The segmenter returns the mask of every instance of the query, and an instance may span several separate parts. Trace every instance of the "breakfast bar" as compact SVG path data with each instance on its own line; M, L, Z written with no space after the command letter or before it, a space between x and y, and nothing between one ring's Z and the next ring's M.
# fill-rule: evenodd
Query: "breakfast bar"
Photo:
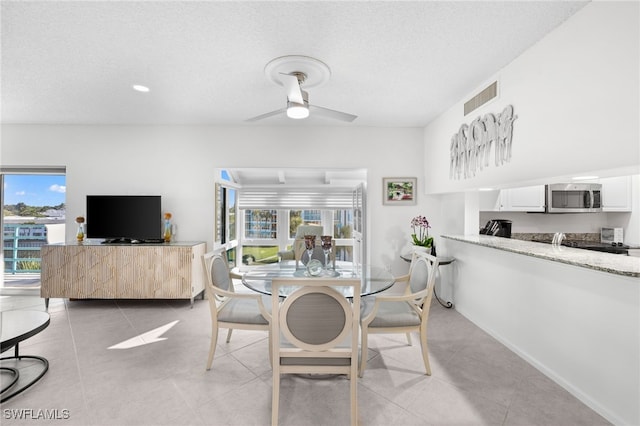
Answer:
M441 244L443 251L455 255L453 289L453 301L458 311L585 403L620 424L640 424L640 410L637 403L640 395L640 258L585 250L542 243L481 235L445 235Z
M619 275L634 277L640 277L640 258L585 250L578 248L559 246L538 242L482 235L466 235L462 236L442 236L448 239L530 256L587 268Z

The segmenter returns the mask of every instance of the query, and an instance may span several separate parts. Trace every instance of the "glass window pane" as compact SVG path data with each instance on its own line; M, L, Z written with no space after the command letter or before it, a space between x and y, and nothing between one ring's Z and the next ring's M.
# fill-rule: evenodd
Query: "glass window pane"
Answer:
M321 210L302 210L302 217L304 224L309 225L321 225Z
M271 246L242 245L242 262L244 265L263 264L277 263L279 259L278 256L279 247L277 245Z
M228 241L232 241L237 239L236 232L237 227L236 226L236 190L228 188L227 191L226 203L228 219L227 224Z
M1 177L4 203L3 208L4 212L3 233L4 273L16 274L27 273L40 273L41 266L40 255L41 245L65 242L66 190L66 175L32 174L19 174L6 174Z
M290 210L289 213L289 238L295 238L295 236L297 229L300 224L302 224L302 211L300 210Z
M295 236L298 226L302 224L309 225L322 225L321 214L321 210L290 210L289 215L289 234L290 238L295 238Z
M254 239L277 239L277 210L244 210L244 220L245 238Z
M334 210L333 228L333 232L334 238L352 238L353 225L353 214L352 210Z
M353 259L353 247L351 246L337 246L335 249L336 256L336 260L338 261L342 261L351 262Z
M237 254L236 248L235 247L226 251L228 264L230 268L233 268L237 266L236 260Z

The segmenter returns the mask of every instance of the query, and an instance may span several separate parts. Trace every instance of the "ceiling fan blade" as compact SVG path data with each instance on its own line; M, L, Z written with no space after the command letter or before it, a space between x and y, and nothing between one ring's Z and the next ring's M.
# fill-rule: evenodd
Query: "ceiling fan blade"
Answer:
M358 116L351 114L330 109L318 106L313 105L309 105L310 111L316 114L335 119L343 121L350 122L354 121Z
M298 77L290 74L280 73L282 77L282 82L287 92L288 101L300 104L304 104L304 101L301 89L298 81Z
M273 116L286 113L286 108L284 108L277 110L273 111L253 117L246 120L244 121L249 122L253 122L267 118Z

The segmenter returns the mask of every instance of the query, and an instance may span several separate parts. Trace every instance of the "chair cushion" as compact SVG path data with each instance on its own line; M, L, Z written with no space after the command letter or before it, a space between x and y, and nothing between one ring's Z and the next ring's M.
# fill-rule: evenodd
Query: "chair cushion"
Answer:
M211 266L211 274L213 285L224 290L229 291L232 284L231 279L229 275L229 271L228 267L226 263L221 257L218 256L213 259Z
M369 325L369 328L397 327L416 326L420 325L420 317L410 305L408 302L381 302L376 316ZM372 311L375 301L375 297L364 297L361 301L361 318L365 317Z
M222 322L237 323L260 324L268 325L268 322L262 315L260 311L256 300L246 299L235 299L235 298L228 301L218 313L218 320ZM263 302L267 311L271 311L271 302L267 296L264 296Z
M317 293L311 293L303 296L297 299L292 303L287 312L286 323L292 335L297 339L302 342L314 345L320 345L332 341L338 337L345 326L347 320L342 306L334 299L329 295Z
M422 260L414 263L411 269L409 281L409 285L412 293L416 293L425 289L428 283L429 275L429 268L426 261Z

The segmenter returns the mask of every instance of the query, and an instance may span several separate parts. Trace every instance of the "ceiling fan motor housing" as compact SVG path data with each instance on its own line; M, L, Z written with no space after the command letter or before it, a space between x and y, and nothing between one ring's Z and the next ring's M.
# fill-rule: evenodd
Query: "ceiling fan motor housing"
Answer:
M346 113L310 104L308 91L302 90L302 84L306 88L322 85L329 79L331 72L328 66L323 62L313 58L305 56L292 55L277 58L269 62L265 67L264 71L267 77L276 84L284 86L287 91L287 103L286 108L269 112L246 120L252 122L284 113L290 118L297 119L308 118L310 109L316 114L334 119L350 122L356 119L356 115Z

